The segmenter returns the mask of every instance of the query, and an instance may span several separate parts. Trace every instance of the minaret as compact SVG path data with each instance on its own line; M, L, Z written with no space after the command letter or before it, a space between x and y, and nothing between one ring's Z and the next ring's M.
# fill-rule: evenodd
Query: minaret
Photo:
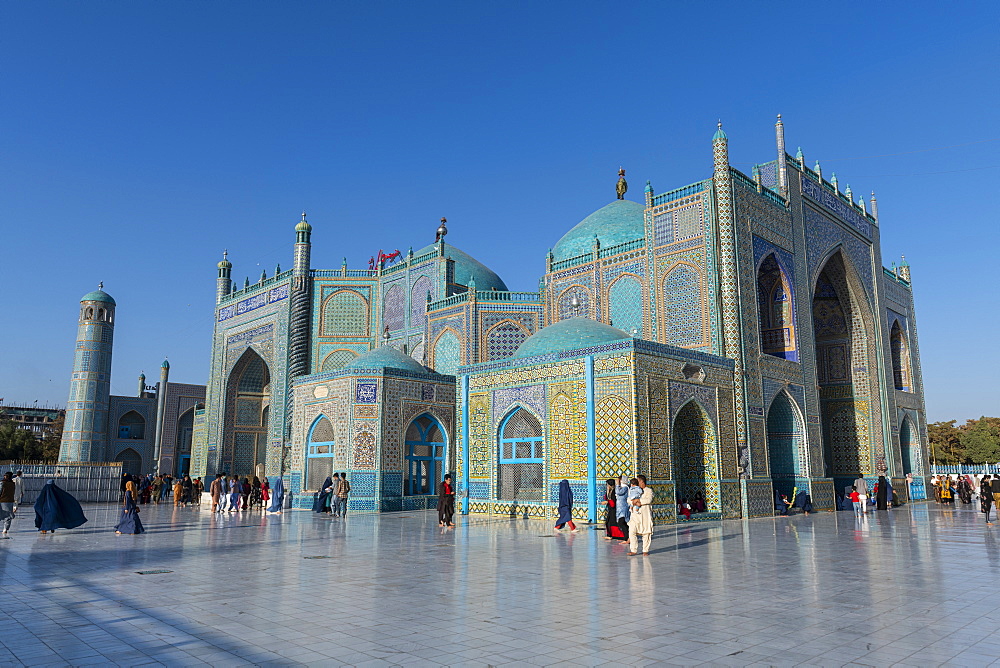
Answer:
M153 462L153 471L155 475L160 472L160 463L163 428L170 363L165 359L161 365L160 381L157 386L157 406Z
M911 282L910 266L906 260L905 259L905 255L901 257L901 262L899 266L899 277L908 282Z
M104 291L102 282L96 291L88 293L81 299L74 361L59 458L63 462L106 461L106 452L113 341L116 301Z
M787 199L788 197L787 175L785 141L784 130L781 114L778 114L775 126L777 150L777 177L780 194Z
M217 303L221 302L224 297L230 294L232 286L231 275L232 263L227 260L228 251L224 249L223 258L217 265L218 270L217 283Z
M306 219L306 212L302 211L302 219L295 226L296 238L292 279L289 366L289 379L309 373L309 338L311 295L310 284L311 244L311 226Z
M138 392L136 396L139 398L143 397L145 393L145 384L146 378L143 371L138 378Z

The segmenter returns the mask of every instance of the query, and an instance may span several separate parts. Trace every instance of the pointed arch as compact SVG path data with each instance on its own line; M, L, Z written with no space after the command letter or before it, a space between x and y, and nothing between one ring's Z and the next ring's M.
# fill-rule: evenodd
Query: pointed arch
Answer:
M321 372L334 371L341 369L355 359L358 355L356 351L348 349L337 349L327 354L323 359L320 370Z
M486 361L492 361L510 358L520 345L529 335L526 329L519 323L510 319L505 319L488 329L485 335L486 347Z
M254 475L257 466L265 463L270 414L271 390L271 375L269 365L251 346L245 350L231 370L227 383L226 394L226 424L231 433L227 434L221 461L223 470L239 475Z
M341 289L335 291L324 299L321 308L322 317L320 332L320 336L341 336L362 337L370 335L369 302L357 291L346 289Z
M388 327L389 331L395 331L403 329L405 325L406 305L406 296L403 290L398 283L395 283L386 290L383 300L383 311L382 316L383 327Z
M563 290L556 299L556 304L558 311L558 321L578 316L591 318L594 317L592 312L591 305L592 302L590 290L586 287L580 284L572 284ZM572 302L574 295L580 304L577 308L572 305Z
M905 330L901 327L899 319L895 319L890 330L890 344L893 379L895 389L908 392L912 390L911 382L909 345Z
M914 424L909 415L904 414L899 429L899 441L903 470L903 474L923 475L923 456L920 445L920 440L916 436Z
M450 327L446 327L437 336L432 348L432 368L440 374L454 375L461 364L461 349L462 341L460 335Z
M412 420L406 430L404 440L404 453L406 465L403 492L405 496L434 494L438 482L442 479L445 472L445 455L447 443L447 432L435 416L427 411Z
M508 413L500 422L497 435L498 449L498 471L497 500L516 502L523 501L541 501L544 497L543 467L544 463L544 434L541 422L534 414L519 406Z
M758 320L762 353L794 361L798 361L796 331L794 317L794 295L788 275L775 253L771 253L762 259L758 269L757 282Z
M116 455L114 461L122 462L122 469L123 473L128 473L139 476L142 472L142 457L134 448L125 448Z
M136 440L145 438L146 419L135 410L130 410L120 417L118 423L118 439L132 439Z
M416 328L423 328L428 300L428 294L432 291L433 285L430 278L426 276L421 276L415 280L411 289L410 302L410 326Z
M774 398L768 410L766 422L768 455L771 478L777 483L786 481L792 484L781 490L790 493L796 477L808 477L808 467L803 420L797 407L787 391L781 390Z
M321 487L326 478L332 476L334 469L335 445L335 435L332 421L325 415L321 413L314 420L307 433L305 489L310 491L317 490Z
M610 322L613 326L642 338L644 321L643 312L643 287L641 279L635 274L623 273L612 282L608 289L608 315Z
M671 458L677 498L691 499L698 493L703 494L709 512L721 512L716 431L706 409L695 399L689 399L677 412L673 420L671 439Z
M685 262L677 262L667 271L662 280L660 321L662 325L661 342L686 348L691 348L706 345L706 328L707 312L703 297L704 293L704 283L702 271L693 264Z

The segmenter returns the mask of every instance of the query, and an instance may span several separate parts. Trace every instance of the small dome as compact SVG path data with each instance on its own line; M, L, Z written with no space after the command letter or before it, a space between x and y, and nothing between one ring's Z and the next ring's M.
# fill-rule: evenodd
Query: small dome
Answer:
M450 257L455 263L455 274L454 279L457 284L468 285L473 278L475 279L476 289L480 291L489 290L507 291L509 289L504 282L497 274L474 258L452 244L445 244L444 254L446 258ZM437 244L432 244L415 252L415 257L432 252L436 252Z
M573 317L547 326L523 341L513 355L512 358L522 358L588 347L631 338L629 334L615 327L584 317Z
M425 367L408 355L388 345L382 345L359 356L342 368L346 370L357 369L382 369L391 368L425 374L435 373Z
M592 252L594 236L598 238L602 247L608 247L644 237L644 205L628 200L616 200L589 215L563 236L553 248L553 257L555 261L565 260Z
M306 219L306 215L305 211L303 211L301 220L298 223L295 228L296 232L311 232L312 226L308 223Z
M96 302L103 302L112 305L116 305L115 300L108 294L102 290L97 290L88 293L81 298L81 302L91 301Z
M222 259L217 265L218 268L223 269L231 269L232 267L232 263L227 260L229 259Z
M169 369L170 367L168 360L165 359L161 365L161 368L164 369Z

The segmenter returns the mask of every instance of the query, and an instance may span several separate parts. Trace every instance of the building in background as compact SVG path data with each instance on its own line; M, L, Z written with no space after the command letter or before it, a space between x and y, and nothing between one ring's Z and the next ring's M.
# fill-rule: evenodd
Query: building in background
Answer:
M471 511L498 512L530 506L529 515L547 515L555 506L551 482L566 476L593 507L605 484L597 475L646 473L654 483L663 518L678 496L704 495L711 518L771 515L775 491L809 490L817 508L833 508L836 491L859 476L887 475L901 491L906 473L921 481L928 471L926 423L909 265L882 267L877 201L860 197L785 148L784 126L778 117L776 159L755 165L748 176L731 166L721 123L711 142L713 172L698 181L657 194L648 180L641 203L624 199L628 188L621 170L614 200L571 228L538 260L542 275L537 292L512 292L495 272L445 240L448 230L443 218L432 243L416 251L380 253L363 269L311 268L311 227L304 214L295 227L293 268L236 288L227 255L217 266L215 324L204 424L194 455L194 472L282 475L297 505L304 505L317 480L310 467L348 471L366 508L387 511L417 488L407 483L440 457L444 468L458 472L458 491ZM458 377L453 412L435 405L443 377ZM383 345L413 360L426 374L385 354L369 369L364 355ZM571 319L593 322L561 337L546 329Z
M146 385L146 375L140 374L136 396L110 395L110 385L116 302L102 287L81 298L76 349L59 458L59 462L121 462L124 471L136 474L154 472L181 474L189 471L194 429L194 410L204 404L205 386L169 382L169 363L165 360L161 366L160 380L153 386Z
M0 420L11 420L20 428L33 433L40 438L61 418L65 416L65 409L33 406L11 406L0 404Z

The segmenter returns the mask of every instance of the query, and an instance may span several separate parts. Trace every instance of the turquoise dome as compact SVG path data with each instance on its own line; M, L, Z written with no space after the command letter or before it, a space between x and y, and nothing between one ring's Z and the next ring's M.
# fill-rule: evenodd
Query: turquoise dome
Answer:
M512 358L522 358L588 347L631 338L629 334L615 327L584 317L573 317L547 326L523 341L513 355Z
M466 287L474 277L477 291L492 290L506 291L509 289L504 282L497 274L474 258L455 246L445 243L444 255L446 258L450 257L455 263L455 272L454 279L457 284L466 285ZM414 256L420 256L428 253L437 251L437 244L432 244L415 252Z
M602 247L608 247L644 237L644 213L645 207L641 204L628 200L616 200L591 214L565 234L552 249L555 261L565 260L592 252L594 236L598 238Z
M102 290L97 290L86 294L81 298L81 302L89 301L104 302L112 305L116 305L115 300L108 294Z
M382 369L391 368L425 374L434 373L408 355L388 345L383 345L360 355L344 367L344 369Z

